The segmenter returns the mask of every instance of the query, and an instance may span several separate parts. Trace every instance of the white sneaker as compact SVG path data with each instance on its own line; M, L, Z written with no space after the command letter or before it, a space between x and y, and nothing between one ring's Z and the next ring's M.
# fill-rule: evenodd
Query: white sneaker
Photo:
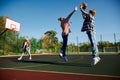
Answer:
M59 55L61 59L62 59L66 62L68 62L68 60L66 56L62 56L64 55L61 53Z
M18 60L21 60L23 58L18 58Z
M97 57L93 58L92 63L91 61L91 66L94 66L101 60L100 57Z
M60 53L59 56L62 57L63 55L64 54Z
M96 58L100 61L102 59L99 57Z
M31 56L29 59L30 60L32 60Z

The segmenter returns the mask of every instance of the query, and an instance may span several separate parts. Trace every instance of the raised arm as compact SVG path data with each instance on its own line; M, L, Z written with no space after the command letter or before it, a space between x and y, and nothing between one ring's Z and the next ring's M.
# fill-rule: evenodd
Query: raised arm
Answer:
M80 5L80 10L82 13L83 18L85 19L88 14L85 10L85 8L84 10L82 5Z
M67 16L66 20L69 21L69 20L73 14L73 13L77 11L77 7L75 7L73 11Z

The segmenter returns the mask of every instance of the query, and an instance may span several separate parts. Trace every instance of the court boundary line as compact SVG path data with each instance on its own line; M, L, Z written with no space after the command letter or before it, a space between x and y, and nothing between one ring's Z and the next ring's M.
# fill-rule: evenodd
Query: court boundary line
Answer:
M28 66L16 67L10 67L14 69L21 68L25 68L34 67L41 66L50 65L48 64L37 64L39 65L34 65Z
M36 70L24 69L10 68L0 68L0 69L5 70L12 70L21 71L25 71L30 72L28 71L33 72L38 72L51 73L56 74L54 73L59 74L64 74L68 75L66 74L71 75L80 75L91 76L95 77L93 76L100 77L106 77L111 78L109 77L114 78L120 78L120 76L116 76L108 75L104 75L92 74L78 73L64 72L51 71L41 70ZM49 64L48 63L48 65L49 65Z

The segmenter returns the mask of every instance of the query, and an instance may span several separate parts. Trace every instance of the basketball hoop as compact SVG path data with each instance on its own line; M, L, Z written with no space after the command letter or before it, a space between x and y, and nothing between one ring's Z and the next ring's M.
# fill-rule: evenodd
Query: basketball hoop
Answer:
M0 33L0 36L4 34L7 30L11 30L17 32L21 31L20 30L20 23L19 23L8 18L6 18L5 30Z
M20 31L20 23L17 22L8 18L6 18L6 21L5 28L11 30L18 32Z

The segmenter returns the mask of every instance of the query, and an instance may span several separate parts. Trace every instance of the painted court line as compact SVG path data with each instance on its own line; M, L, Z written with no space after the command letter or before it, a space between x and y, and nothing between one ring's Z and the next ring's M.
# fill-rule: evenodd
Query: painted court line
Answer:
M38 64L40 65L35 65L27 66L17 67L13 67L10 69L14 69L23 68L27 68L40 66L50 65L48 64Z

